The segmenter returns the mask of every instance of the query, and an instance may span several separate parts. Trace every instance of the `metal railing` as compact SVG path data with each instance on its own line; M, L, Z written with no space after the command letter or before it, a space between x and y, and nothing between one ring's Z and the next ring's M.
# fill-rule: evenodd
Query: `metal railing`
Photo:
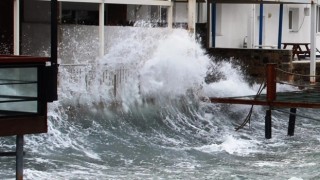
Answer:
M98 67L91 64L61 64L60 67L62 73L65 73L63 81L67 81L69 83L73 83L85 88L88 91L90 91L90 88L97 85L108 88L110 91L110 95L112 95L116 98L120 97L120 93L123 89L124 85L127 81L129 76L129 70L124 67L120 67L114 70L109 70L106 66ZM60 82L63 79L59 78Z

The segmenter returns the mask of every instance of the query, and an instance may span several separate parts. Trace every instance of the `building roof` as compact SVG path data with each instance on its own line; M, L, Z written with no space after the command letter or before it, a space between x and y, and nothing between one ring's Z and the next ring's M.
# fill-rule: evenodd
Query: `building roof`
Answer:
M241 4L245 3L252 4L258 4L262 3L267 4L299 4L305 4L318 3L314 0L211 0L212 2L221 3L226 3Z
M64 2L71 2L92 3L101 3L101 2L109 4L131 4L150 5L154 5L171 6L171 2L188 2L188 0L59 0L57 1ZM258 4L262 3L267 4L306 4L316 3L319 1L317 0L208 0L209 1L219 3L224 3L241 4L245 4L243 3L250 4ZM197 2L205 2L206 0L197 0ZM48 0L41 0L44 1L50 1Z

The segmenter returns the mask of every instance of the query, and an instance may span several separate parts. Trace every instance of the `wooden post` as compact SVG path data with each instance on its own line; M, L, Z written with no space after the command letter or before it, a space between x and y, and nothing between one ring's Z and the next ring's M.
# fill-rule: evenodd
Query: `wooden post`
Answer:
M288 127L288 136L293 136L294 134L295 125L296 115L296 108L290 108L289 122Z
M23 146L24 140L23 135L17 135L16 140L16 180L22 180L23 178Z
M271 139L272 135L272 128L271 113L271 109L267 110L266 109L265 124L265 138L267 139Z

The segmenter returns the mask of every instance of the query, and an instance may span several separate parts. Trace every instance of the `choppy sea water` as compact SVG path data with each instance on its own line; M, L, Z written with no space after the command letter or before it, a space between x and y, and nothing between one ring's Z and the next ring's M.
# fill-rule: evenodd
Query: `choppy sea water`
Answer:
M287 136L288 114L276 111L272 113L272 139L268 140L264 139L264 123L265 107L254 107L250 125L236 132L234 128L240 125L250 110L250 106L214 104L202 101L203 97L253 95L259 88L258 83L251 86L245 81L240 70L228 62L213 63L212 58L205 55L199 44L185 30L177 30L159 33L142 32L136 29L129 33L125 32L126 40L117 42L105 56L77 71L71 70L69 66L61 66L59 74L59 101L49 104L48 121L48 134L25 135L25 164L24 175L25 179L267 179L288 179L292 180L309 179L320 179L319 162L320 121L312 120L307 117L318 119L320 112L312 109L298 109L297 113L306 117L297 117L295 135L291 137ZM15 179L15 159L1 157L0 179ZM0 138L0 146L3 151L14 149L15 137ZM121 70L123 78L116 90L116 97L114 97L114 83L109 82L112 73L119 74ZM204 81L208 74L215 75L216 79L208 84ZM296 90L289 86L278 85L278 91Z

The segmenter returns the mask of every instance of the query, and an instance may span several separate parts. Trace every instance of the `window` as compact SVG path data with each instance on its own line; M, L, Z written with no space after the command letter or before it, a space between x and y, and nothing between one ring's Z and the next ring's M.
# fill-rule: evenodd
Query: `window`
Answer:
M99 8L98 4L90 3L83 3L67 2L63 2L61 5L61 23L64 24L72 24L91 25L98 25L99 23Z
M288 26L289 30L293 32L297 32L299 29L299 8L291 8L289 9L288 20Z
M222 22L222 4L216 4L216 35L222 35L222 24L221 26Z
M13 54L13 5L12 1L5 1L1 0L0 3L0 11L2 15L0 17L0 54Z
M293 19L293 11L291 10L289 10L289 30L292 30L292 25L293 21L292 23Z
M104 5L106 6L105 10L106 16L106 23L107 25L122 26L131 26L131 25L127 19L127 5L121 4L108 4Z
M151 24L156 27L166 27L167 25L167 7L157 6L151 6L150 12L151 16Z

